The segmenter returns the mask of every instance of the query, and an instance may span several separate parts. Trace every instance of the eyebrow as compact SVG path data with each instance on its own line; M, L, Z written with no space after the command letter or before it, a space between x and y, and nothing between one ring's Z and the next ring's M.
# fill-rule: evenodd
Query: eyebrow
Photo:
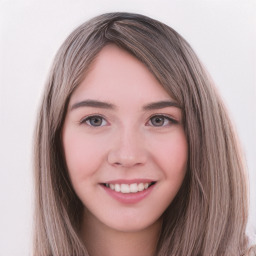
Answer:
M70 110L73 110L82 107L92 107L96 108L109 109L113 110L116 109L116 106L110 103L100 101L96 100L92 100L88 99L89 100L84 100L76 103L71 106ZM160 102L155 102L147 104L148 105L143 106L143 110L147 111L150 110L162 109L168 107L174 107L182 109L181 108L181 107L177 102L173 101L158 101Z
M112 104L105 102L94 100L83 100L85 101L78 102L72 105L70 109L72 110L82 107L91 107L107 109L115 109L116 107Z
M174 107L182 109L181 108L181 107L177 102L173 101L158 101L160 102L155 102L148 104L143 107L144 110L151 110L162 109L168 107Z

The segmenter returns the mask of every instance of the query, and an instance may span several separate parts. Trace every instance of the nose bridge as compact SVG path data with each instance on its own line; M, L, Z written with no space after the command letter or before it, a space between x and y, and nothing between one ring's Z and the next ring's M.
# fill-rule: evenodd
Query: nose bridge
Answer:
M109 163L112 164L125 167L131 167L137 165L141 165L145 163L147 154L144 142L142 141L144 140L142 132L140 132L139 128L134 127L130 125L129 126L125 126L119 129L116 133L116 138L109 152L108 159Z

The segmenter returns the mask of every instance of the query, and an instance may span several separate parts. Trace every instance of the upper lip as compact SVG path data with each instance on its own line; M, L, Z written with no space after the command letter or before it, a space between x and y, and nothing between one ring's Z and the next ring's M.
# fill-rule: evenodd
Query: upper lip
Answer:
M155 180L149 179L128 179L130 180L124 179L119 179L115 180L110 180L102 183L105 184L131 184L138 183L136 184L143 183L149 183L156 182Z

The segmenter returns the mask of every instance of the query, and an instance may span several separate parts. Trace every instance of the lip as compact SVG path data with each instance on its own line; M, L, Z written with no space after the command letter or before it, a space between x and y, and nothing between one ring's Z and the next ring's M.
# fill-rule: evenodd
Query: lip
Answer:
M112 197L114 199L123 204L135 204L141 201L150 195L156 184L157 183L155 183L148 188L142 191L134 193L121 193L111 189L103 185L104 183L101 183L100 185L108 195ZM138 179L134 180L117 180L105 182L106 183L113 184L123 184L142 183L153 182L152 180L146 179Z
M104 184L102 183L109 184L130 184L128 185L135 183L150 183L155 182L154 180L150 179L135 179L127 180L123 179L119 179L117 180L112 180L104 182L101 183Z

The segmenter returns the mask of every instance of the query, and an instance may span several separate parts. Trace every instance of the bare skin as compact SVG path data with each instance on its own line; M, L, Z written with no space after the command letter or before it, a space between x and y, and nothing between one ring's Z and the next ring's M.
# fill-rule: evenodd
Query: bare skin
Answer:
M154 223L149 227L143 230L140 230L136 232L125 232L112 229L100 222L95 218L88 212L85 215L83 227L87 227L82 230L82 238L85 244L90 256L151 256L155 255L155 252L160 231L162 222L161 219Z
M114 45L107 45L99 54L85 78L71 96L62 132L64 151L70 177L74 190L84 206L83 222L81 227L82 237L90 256L154 256L161 227L161 217L178 192L185 176L187 161L187 143L182 120L182 112L179 105L163 88L156 79L143 64L130 54Z

